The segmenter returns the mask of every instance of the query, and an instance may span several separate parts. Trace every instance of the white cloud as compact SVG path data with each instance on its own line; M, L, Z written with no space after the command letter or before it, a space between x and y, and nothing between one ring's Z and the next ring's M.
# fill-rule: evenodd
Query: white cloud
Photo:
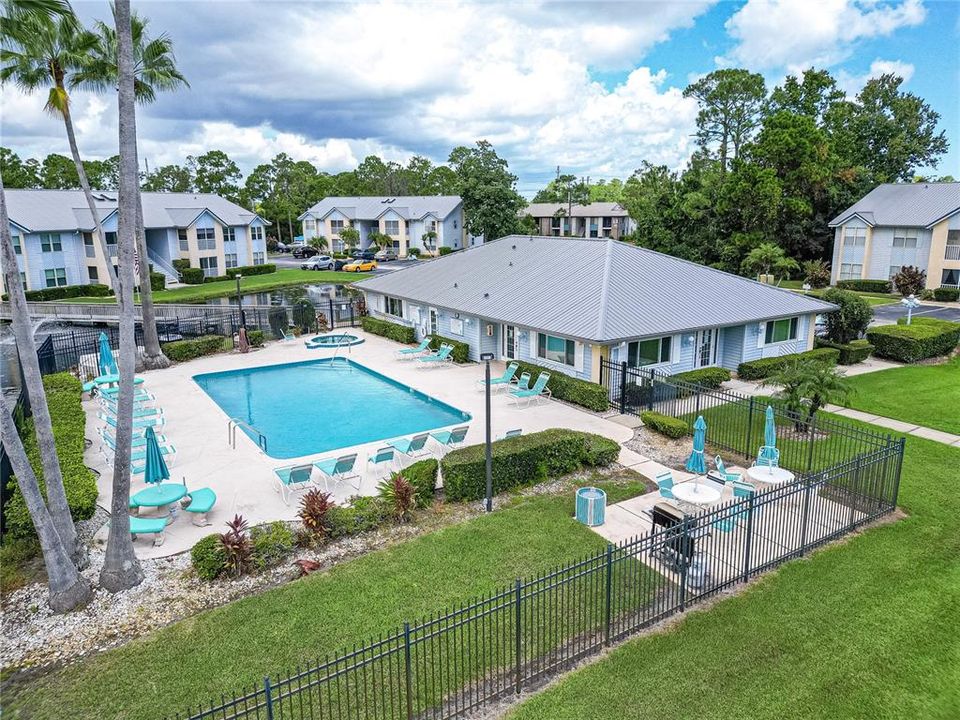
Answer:
M871 64L868 72L860 75L852 74L845 70L840 70L837 74L837 82L840 88L849 96L855 96L870 79L878 77L884 74L893 74L902 77L905 82L909 82L913 75L915 69L912 64L899 60L890 60L876 59Z
M750 0L727 20L725 27L737 44L726 56L716 59L721 64L741 63L757 71L785 67L793 73L812 66L831 66L849 57L857 41L890 35L898 29L921 24L927 15L921 0L907 0L884 2L877 0Z

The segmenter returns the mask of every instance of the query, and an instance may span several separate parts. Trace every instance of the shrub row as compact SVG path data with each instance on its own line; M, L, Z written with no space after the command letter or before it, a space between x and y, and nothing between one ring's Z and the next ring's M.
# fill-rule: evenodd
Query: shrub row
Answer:
M443 246L439 248L439 255L442 256L452 253L455 250L452 248L444 246Z
M602 466L614 462L620 449L617 443L604 437L567 429L553 429L518 437L497 441L492 444L492 480L494 494L517 487L532 485L547 479L562 476L586 466ZM475 500L485 496L485 447L481 444L455 450L447 454L441 461L446 497L451 500Z
M190 260L185 258L178 258L171 261L174 268L181 272L185 269L190 268Z
M863 361L872 354L874 348L869 341L864 339L854 340L849 343L838 343L825 339L817 338L816 343L817 348L825 347L839 350L839 355L838 362L842 365L851 365L859 363Z
M837 364L841 351L831 347L823 347L799 353L793 353L777 357L767 358L744 362L738 366L737 373L740 379L747 380L761 380L770 377L778 372L791 360L801 358L814 362L820 362L832 365Z
M259 571L281 563L294 548L294 535L285 522L275 521L269 524L252 528L249 534L252 563ZM202 580L213 580L225 574L227 570L227 557L219 534L210 534L198 541L191 550L191 565Z
M434 334L431 338L429 347L435 350L439 349L441 344L444 343L454 346L450 356L455 363L461 364L469 362L469 355L470 347L467 343Z
M163 273L155 272L150 272L150 279L151 291L160 291L164 290L166 282L166 277Z
M205 282L202 268L195 268L187 266L179 269L181 276L181 281L186 284L193 284L191 285L202 284Z
M607 390L602 385L570 376L556 370L532 363L518 361L519 366L515 377L519 377L524 372L528 372L531 377L531 386L542 371L550 372L551 376L547 386L550 390L553 398L581 406L597 412L603 412L607 410L609 405Z
M72 285L29 291L24 292L27 301L52 301L69 298L82 297L105 297L113 295L113 290L106 285L93 283L85 285ZM5 293L1 296L4 301L8 300L9 296Z
M415 332L414 328L383 320L369 316L362 317L362 326L365 331L373 333L404 344L413 344L415 341Z
M846 280L841 280L836 283L836 287L840 289L887 294L892 293L892 282L888 280L866 279L850 279Z
M954 288L941 287L933 290L933 296L934 300L942 302L955 302L960 300L960 289Z
M225 274L227 278L232 279L239 274L246 276L269 274L275 273L278 270L276 264L269 263L258 265L242 266L226 269Z
M731 374L729 370L719 367L707 367L680 373L670 376L669 380L674 380L697 385L704 387L713 389L718 388L725 382L731 380Z
M90 519L94 512L98 493L94 474L84 465L84 447L85 414L81 405L81 382L67 372L45 376L44 383L55 442L66 494L72 517L76 520ZM13 538L34 536L33 525L15 478L11 478L9 488L11 492L10 499L5 507L6 530ZM20 430L26 451L41 486L41 490L45 493L40 453L33 427L33 422L29 419Z
M172 361L181 362L216 353L222 351L224 346L224 338L217 335L207 335L193 339L179 340L163 344L162 348L165 355Z
M674 439L682 437L688 433L687 423L682 420L654 411L645 411L641 413L640 417L645 426L661 434Z
M335 505L327 512L328 536L332 539L344 537L375 529L384 524L389 519L389 507L381 497L353 496L347 505Z
M439 464L436 459L430 458L415 462L402 470L400 474L413 485L417 493L418 507L428 506L433 500L437 483Z
M867 339L874 347L874 354L879 357L910 363L929 358L946 355L952 352L960 342L960 323L956 323L928 318L913 318L911 325L905 325L905 318L900 318L897 325L887 325L871 328L867 333Z
M263 347L265 340L265 336L262 330L257 329L247 331L247 338L248 342L251 347Z

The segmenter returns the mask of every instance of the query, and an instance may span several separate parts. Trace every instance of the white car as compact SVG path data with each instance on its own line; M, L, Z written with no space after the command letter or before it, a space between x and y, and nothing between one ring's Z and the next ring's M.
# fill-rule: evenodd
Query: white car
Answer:
M301 269L306 270L314 270L318 271L323 270L334 270L334 262L333 258L327 255L317 255L300 264Z

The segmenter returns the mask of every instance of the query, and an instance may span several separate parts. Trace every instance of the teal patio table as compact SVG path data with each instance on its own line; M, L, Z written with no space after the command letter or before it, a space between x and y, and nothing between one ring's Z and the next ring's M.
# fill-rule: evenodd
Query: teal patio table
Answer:
M187 494L187 489L183 484L175 483L161 483L138 492L131 497L131 505L138 507L155 507L160 508L169 505L171 517L176 517L177 502Z

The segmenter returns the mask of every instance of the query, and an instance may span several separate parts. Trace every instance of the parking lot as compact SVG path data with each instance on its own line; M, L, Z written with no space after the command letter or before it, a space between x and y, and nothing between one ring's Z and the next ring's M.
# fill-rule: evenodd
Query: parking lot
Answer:
M278 268L299 268L301 263L306 259L298 259L289 254L271 254L267 260L271 263L276 264ZM419 261L403 259L389 262L378 263L378 267L376 272L388 272L408 266Z
M943 307L935 305L922 304L913 310L913 317L921 317L960 322L960 307ZM896 323L899 318L906 316L906 308L899 303L874 306L874 320L872 324L880 325Z

